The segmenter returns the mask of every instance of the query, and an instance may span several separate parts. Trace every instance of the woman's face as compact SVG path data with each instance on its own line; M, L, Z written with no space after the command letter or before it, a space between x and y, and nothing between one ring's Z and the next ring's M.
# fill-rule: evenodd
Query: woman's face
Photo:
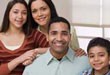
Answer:
M33 2L32 3L31 8L32 16L36 23L37 23L41 26L47 26L50 20L51 16L51 12L49 6L42 0L37 0Z
M27 18L27 11L26 7L22 4L20 3L16 3L11 9L9 13L9 19L11 28L12 27L18 28L22 28L23 24L26 22Z

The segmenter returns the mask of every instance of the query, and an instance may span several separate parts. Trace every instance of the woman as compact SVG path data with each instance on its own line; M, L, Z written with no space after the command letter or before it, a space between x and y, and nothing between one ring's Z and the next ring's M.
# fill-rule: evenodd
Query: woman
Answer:
M35 29L38 28L38 30L47 36L47 30L49 22L52 18L59 16L58 15L56 11L55 7L52 1L50 0L29 0L29 4L30 18L31 23L34 29L35 27ZM70 30L74 30L72 32L72 37L71 41L72 41L70 44L71 48L77 52L76 55L80 55L79 56L84 54L85 53L81 48L80 50L79 45L75 30L74 28Z
M0 75L22 75L23 69L24 71L24 66L21 64L28 60L32 60L31 61L35 59L36 55L39 52L35 50L31 50L39 47L47 47L48 45L48 43L46 39L45 35L38 31L33 29L33 31L31 25L27 22L29 21L28 18L28 8L26 3L25 0L10 0L8 4L5 12L0 33Z

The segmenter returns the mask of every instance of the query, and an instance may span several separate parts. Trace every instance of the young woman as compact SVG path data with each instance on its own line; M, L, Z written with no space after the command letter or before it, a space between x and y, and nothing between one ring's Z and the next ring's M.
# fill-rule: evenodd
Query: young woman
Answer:
M31 23L33 27L33 28L37 29L36 28L41 32L47 36L48 35L47 32L48 25L51 19L58 16L57 12L56 11L55 7L52 1L53 0L29 0L29 4L30 18ZM72 31L72 37L70 45L72 49L76 51L77 52L76 55L80 55L79 56L84 54L85 53L81 48L80 50L79 45L75 30L76 29L71 29Z
M35 29L36 30L32 29L32 28L30 24L27 22L29 22L28 17L28 8L26 3L25 0L10 0L8 4L5 12L0 33L0 75L22 75L22 73L24 69L24 67L22 63L23 63L28 60L29 60L33 61L35 58L37 54L38 53L40 53L37 51L32 49L34 49L40 47L40 48L43 47L48 47L48 43L46 39L45 35Z
M87 49L89 60L90 63L92 67L91 69L85 71L82 75L110 75L110 67L109 63L110 59L110 42L108 40L98 37L93 39L89 42Z

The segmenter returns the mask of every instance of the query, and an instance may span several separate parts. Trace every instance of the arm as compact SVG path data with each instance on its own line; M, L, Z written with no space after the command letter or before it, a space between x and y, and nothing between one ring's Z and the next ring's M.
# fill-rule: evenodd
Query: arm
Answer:
M26 52L20 56L5 64L2 64L1 62L0 69L0 75L7 75L16 68L19 64L24 62L26 60L33 60L35 57L37 52L33 51L35 50L31 50Z
M38 54L45 54L43 53L47 52L48 48L35 48L35 50L36 50Z
M47 48L37 48L33 49L37 52L36 56L37 58L38 56L37 55L39 54L43 54L49 49ZM31 64L33 61L34 60L27 60L22 63L22 64L26 66L27 65Z
M34 39L34 46L35 44L34 48L36 48L33 50L37 51L38 54L42 54L46 52L47 51L47 47L49 47L49 44L47 40L46 36L37 30L36 29L34 33L33 34L33 38L34 36L33 41ZM32 63L33 61L34 60L30 61L32 60L27 60L22 63L24 65L28 65ZM36 56L37 56L37 55L36 54Z
M10 71L8 68L8 64L1 64L0 67L0 75L7 75L11 72Z

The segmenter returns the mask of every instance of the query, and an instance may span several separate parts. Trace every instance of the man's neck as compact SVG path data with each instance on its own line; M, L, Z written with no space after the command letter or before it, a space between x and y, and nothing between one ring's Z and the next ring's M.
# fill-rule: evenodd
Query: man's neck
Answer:
M57 60L61 59L67 54L68 50L66 50L62 52L57 52L51 49L50 48L50 52L52 55L53 56L57 59L59 59Z

